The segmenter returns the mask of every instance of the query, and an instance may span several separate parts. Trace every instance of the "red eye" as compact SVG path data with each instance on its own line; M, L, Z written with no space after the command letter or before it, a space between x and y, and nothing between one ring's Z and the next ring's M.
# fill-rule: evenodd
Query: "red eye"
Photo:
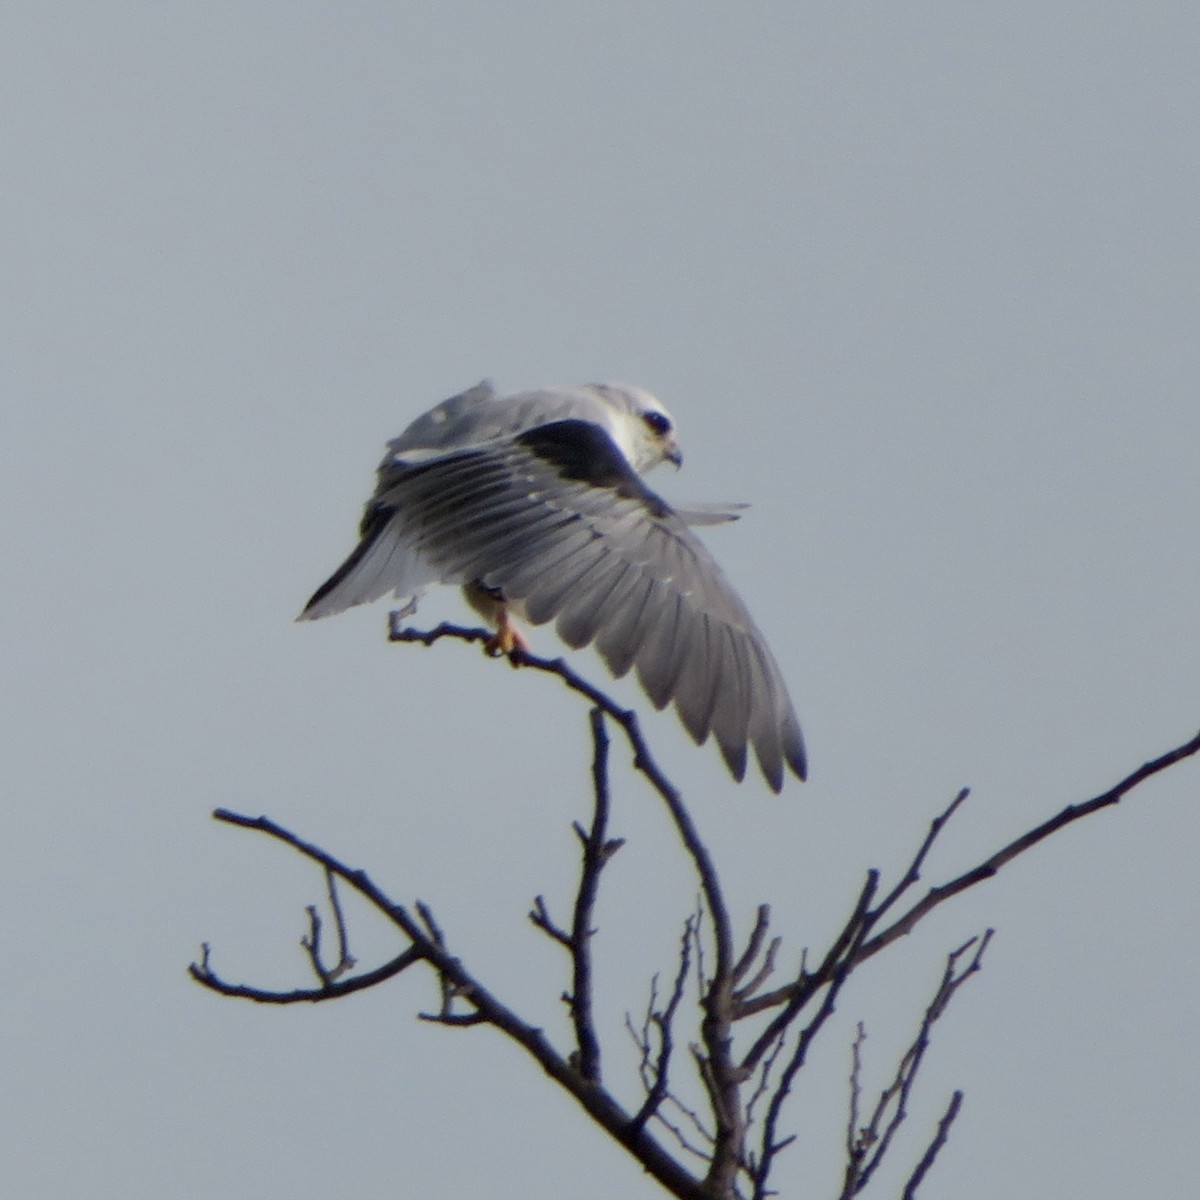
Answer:
M642 418L649 429L658 436L666 435L672 428L671 420L663 413L651 410L643 413Z

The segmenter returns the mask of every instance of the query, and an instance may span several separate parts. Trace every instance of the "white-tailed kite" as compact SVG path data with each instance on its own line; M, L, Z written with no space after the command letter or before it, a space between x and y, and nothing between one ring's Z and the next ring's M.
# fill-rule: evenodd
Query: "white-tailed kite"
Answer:
M357 549L308 602L299 619L317 619L392 593L410 605L432 584L460 585L472 606L497 626L493 649L508 652L525 644L509 614L538 625L556 618L557 634L572 648L594 643L609 669L619 678L633 667L649 699L659 710L672 701L685 728L699 745L712 733L735 780L743 779L749 744L771 789L781 791L785 765L802 780L807 771L801 730L778 666L742 601L690 526L732 518L716 508L674 509L644 484L639 476L664 461L681 464L673 420L654 396L636 387L599 384L541 389L500 397L487 381L425 412L388 446L374 495L365 507Z

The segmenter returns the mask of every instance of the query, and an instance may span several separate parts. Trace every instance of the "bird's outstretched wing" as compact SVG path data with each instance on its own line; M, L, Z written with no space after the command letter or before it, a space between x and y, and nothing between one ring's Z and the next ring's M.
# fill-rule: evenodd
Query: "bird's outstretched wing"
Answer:
M712 733L733 776L742 779L750 745L771 788L781 790L785 765L803 779L807 767L801 731L779 669L746 608L711 555L674 510L643 483L602 428L588 422L570 419L543 424L501 441L414 463L398 462L381 470L379 487L363 518L362 542L344 566L314 596L303 616L317 616L394 591L404 597L433 582L466 584L476 580L499 593L534 625L554 620L560 637L574 648L594 642L608 667L619 678L632 668L656 708L673 703L687 731L700 744Z

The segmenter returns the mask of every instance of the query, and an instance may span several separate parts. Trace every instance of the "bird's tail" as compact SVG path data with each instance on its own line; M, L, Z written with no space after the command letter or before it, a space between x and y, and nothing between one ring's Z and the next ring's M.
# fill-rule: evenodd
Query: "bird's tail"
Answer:
M406 541L398 524L392 520L395 510L391 508L378 508L369 512L362 525L360 543L332 576L316 590L296 620L312 620L335 614L351 607L376 600L391 592L400 597L413 598L434 580Z

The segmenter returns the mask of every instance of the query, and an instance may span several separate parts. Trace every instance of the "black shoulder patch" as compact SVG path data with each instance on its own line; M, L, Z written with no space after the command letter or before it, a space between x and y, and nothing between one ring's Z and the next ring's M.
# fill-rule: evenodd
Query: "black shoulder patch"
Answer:
M578 419L567 419L538 426L517 436L516 442L526 447L537 457L553 466L563 478L587 483L595 487L611 489L622 497L639 500L655 516L664 516L671 512L669 506L643 483L606 431L596 424Z
M553 465L564 478L587 482L599 487L615 488L629 480L638 478L607 433L599 426L587 421L569 418L539 426L518 435L516 441L528 448L541 459Z

